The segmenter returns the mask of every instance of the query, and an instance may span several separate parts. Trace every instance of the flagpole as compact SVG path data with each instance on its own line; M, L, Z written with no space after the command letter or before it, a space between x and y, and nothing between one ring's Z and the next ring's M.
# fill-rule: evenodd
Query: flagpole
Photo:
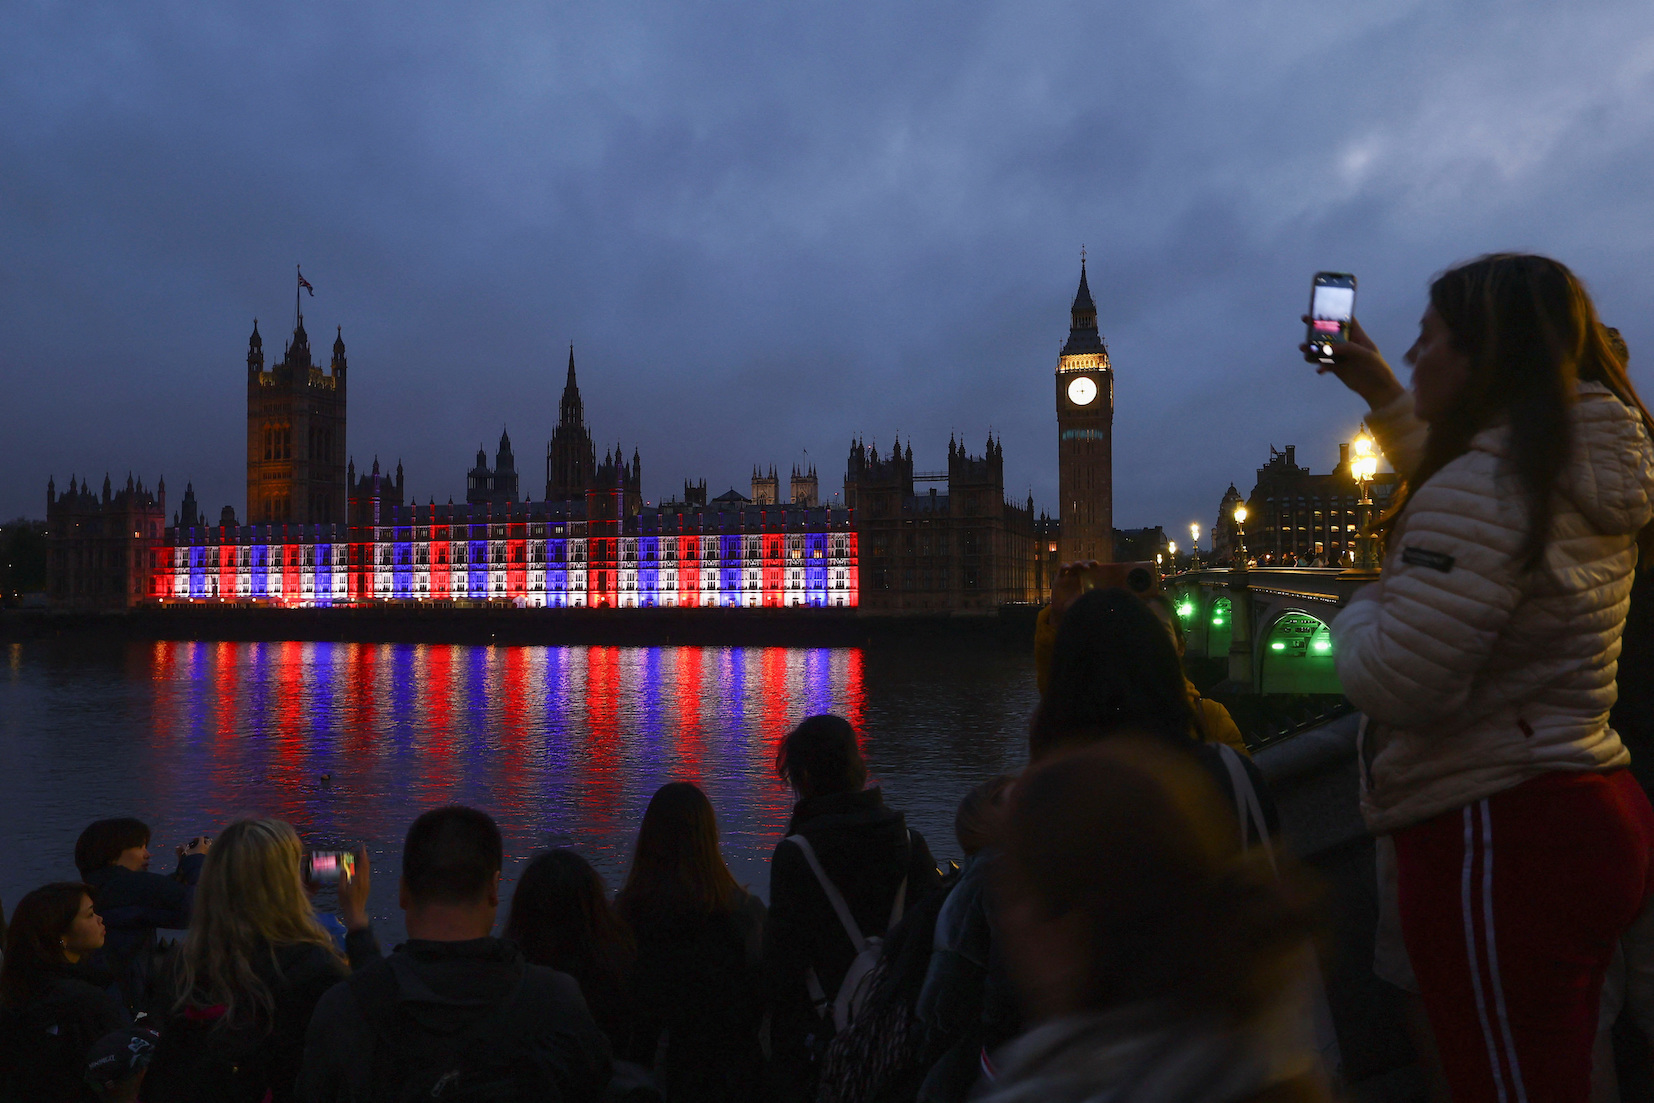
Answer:
M300 284L296 282L295 289L295 332L302 324L302 315L300 295ZM298 280L302 281L302 266L296 263L296 275Z

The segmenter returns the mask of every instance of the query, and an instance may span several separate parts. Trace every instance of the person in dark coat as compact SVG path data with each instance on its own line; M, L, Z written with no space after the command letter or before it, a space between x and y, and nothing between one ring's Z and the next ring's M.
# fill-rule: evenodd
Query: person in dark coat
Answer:
M92 903L91 889L82 882L48 884L25 895L16 907L6 934L3 963L0 967L0 1099L7 1103L75 1103L92 1098L84 1080L88 1052L100 1038L130 1023L118 1000L107 991L111 978L91 960L104 943L106 930Z
M295 1098L303 1103L355 1103L417 1088L428 1093L442 1081L483 1080L502 1097L524 1092L566 1103L593 1103L601 1097L612 1072L609 1042L590 1015L573 977L526 961L514 941L490 937L498 907L504 841L492 819L476 809L448 805L422 814L411 827L404 844L400 896L409 938L387 958L361 965L349 982L324 995L310 1022ZM367 927L365 910L350 908L343 918L352 932Z
M205 859L194 905L191 927L161 987L169 994L161 1013L161 1041L141 1089L144 1103L206 1103L218 1099L268 1099L281 1103L291 1100L309 1020L321 996L350 972L330 933L319 925L300 876L304 847L291 825L275 819L243 819L227 826ZM339 887L342 906L366 891L365 879ZM371 956L370 935L358 935L357 955Z
M108 938L101 955L113 974L123 1000L131 1013L154 1011L153 986L157 978L152 964L157 944L156 928L182 930L189 925L194 888L211 841L203 835L178 850L178 868L171 877L150 872L150 828L138 819L118 818L96 821L83 831L75 846L75 862L85 882L93 888L95 904L106 925Z
M769 916L763 955L771 1008L771 1091L780 1099L808 1099L815 1088L815 1063L835 1032L832 1005L857 952L805 854L790 837L802 834L866 937L882 936L889 926L898 889L904 892L903 909L910 908L941 879L923 835L908 828L901 813L885 806L879 788L865 788L866 770L852 725L839 716L808 717L788 734L777 753L777 771L798 796L783 839L772 853Z
M763 903L736 883L719 852L715 813L704 792L690 783L665 784L652 798L641 825L629 877L617 899L617 909L635 934L638 951L634 985L636 1010L630 1059L654 1067L657 1081L671 1103L737 1103L757 1099L762 1088L760 1027L763 1011L762 940L765 912Z
M578 982L590 1013L619 1053L629 1045L632 1015L630 985L637 950L631 932L612 905L602 878L586 860L573 850L561 848L541 853L531 860L518 879L503 936L519 945L527 962L564 972Z

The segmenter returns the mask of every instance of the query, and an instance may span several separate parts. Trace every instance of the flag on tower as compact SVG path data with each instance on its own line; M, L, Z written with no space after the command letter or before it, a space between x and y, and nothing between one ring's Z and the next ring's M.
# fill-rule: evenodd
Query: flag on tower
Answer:
M302 275L302 270L298 275L298 285L308 291L313 298L314 293L314 288Z

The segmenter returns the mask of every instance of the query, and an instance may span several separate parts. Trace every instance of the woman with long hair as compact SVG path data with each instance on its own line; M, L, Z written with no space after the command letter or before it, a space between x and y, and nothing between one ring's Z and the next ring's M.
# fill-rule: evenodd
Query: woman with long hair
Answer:
M1630 757L1608 722L1628 598L1640 550L1654 549L1654 425L1583 285L1564 265L1545 257L1498 253L1452 268L1435 279L1411 350L1412 388L1405 391L1359 324L1326 367L1371 404L1368 425L1405 484L1379 528L1387 546L1382 577L1359 592L1332 625L1337 668L1345 692L1368 716L1362 749L1363 812L1370 830L1394 838L1402 932L1455 1100L1587 1100L1599 995L1613 946L1654 886L1654 811L1626 768Z
M87 1052L98 1039L128 1023L122 1006L108 991L110 976L92 969L90 959L105 943L103 919L94 911L91 886L77 882L51 883L26 894L18 903L6 933L0 973L0 1098L52 1102L86 1099L85 1077Z
M665 784L651 799L640 828L629 876L617 899L617 910L630 926L637 942L636 1013L629 1058L654 1067L666 1097L674 1102L757 1099L762 1075L759 1027L762 1014L761 951L765 905L735 882L719 851L716 815L705 794L690 782Z
M601 876L583 857L571 849L554 849L535 856L523 871L514 891L503 936L517 943L527 961L569 974L578 982L590 1012L618 1052L627 1047L630 1026L629 983L636 950L631 933L614 909Z
M290 824L274 819L242 819L227 826L208 852L196 891L191 924L171 978L173 993L159 1048L143 1087L145 1103L187 1103L219 1097L256 1098L265 1090L276 1103L290 1099L301 1059L305 1031L319 997L349 973L328 932L319 925L301 879L302 842Z

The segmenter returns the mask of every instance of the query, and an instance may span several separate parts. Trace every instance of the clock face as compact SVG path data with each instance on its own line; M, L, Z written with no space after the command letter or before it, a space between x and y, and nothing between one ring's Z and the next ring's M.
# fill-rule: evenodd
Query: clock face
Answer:
M1071 402L1078 406L1087 406L1097 398L1098 390L1096 382L1089 377L1081 376L1071 381L1067 388L1067 395Z

